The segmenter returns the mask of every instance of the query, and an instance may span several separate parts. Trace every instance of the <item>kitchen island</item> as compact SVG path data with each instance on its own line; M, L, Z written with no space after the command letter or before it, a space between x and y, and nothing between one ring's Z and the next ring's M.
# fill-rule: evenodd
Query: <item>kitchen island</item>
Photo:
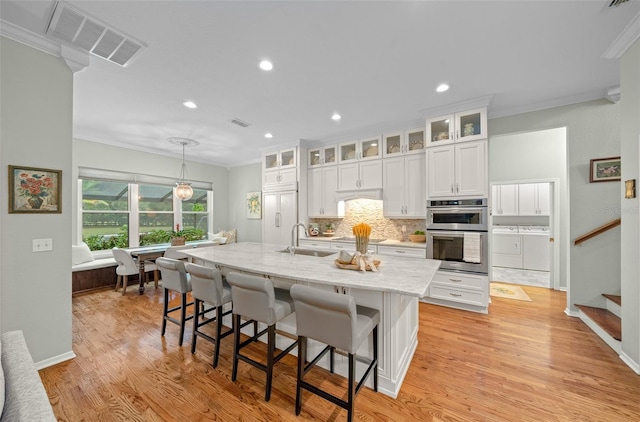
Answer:
M207 265L214 265L224 273L238 271L269 277L276 287L289 287L297 282L319 288L352 295L358 304L378 309L381 314L379 342L378 386L380 392L395 398L399 391L417 345L418 319L418 298L427 294L428 285L440 266L440 261L389 256L380 257L382 264L377 272L366 272L338 269L334 263L337 253L322 257L299 255L292 256L287 252L278 252L283 249L281 245L250 243L238 243L227 245L195 249L184 253L197 261L203 261ZM291 315L278 324L278 329L295 335L295 315ZM346 371L346 357L336 355L336 372L344 375ZM371 345L369 340L357 353L370 356ZM309 353L313 354L323 346L309 341ZM277 347L284 348L291 341L285 338ZM358 365L358 373L363 370L365 365Z

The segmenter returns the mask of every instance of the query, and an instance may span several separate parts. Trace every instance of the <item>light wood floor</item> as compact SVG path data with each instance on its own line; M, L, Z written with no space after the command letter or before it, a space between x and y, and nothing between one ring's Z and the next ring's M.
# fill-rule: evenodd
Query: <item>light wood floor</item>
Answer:
M581 322L564 314L565 293L525 286L532 303L494 297L489 316L420 303L419 345L397 400L364 388L356 398L356 421L640 421L640 377L625 365L614 352ZM218 369L211 367L212 345L199 339L196 354L190 354L191 329L187 331L183 347L177 345L177 326L169 324L165 338L160 336L162 294L151 287L140 297L132 287L126 296L108 290L73 298L74 351L78 358L43 370L40 373L58 419L66 421L235 421L292 421L301 420L346 421L346 411L308 393L304 394L302 414L296 418L294 411L296 357L288 356L276 365L271 402L264 402L264 374L241 362L237 382L231 382L232 337L224 339ZM341 379L334 382L324 381L324 387L338 392L345 382ZM321 370L316 379L324 379L327 373Z

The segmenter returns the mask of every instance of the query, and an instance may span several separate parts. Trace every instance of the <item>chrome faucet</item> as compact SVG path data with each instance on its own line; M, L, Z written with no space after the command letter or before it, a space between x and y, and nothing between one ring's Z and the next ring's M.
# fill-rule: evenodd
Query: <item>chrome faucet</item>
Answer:
M291 233L291 244L289 247L289 251L291 256L294 256L295 252L295 232L297 227L300 226L304 229L305 237L308 237L307 230L304 224L302 223L297 223L293 225Z

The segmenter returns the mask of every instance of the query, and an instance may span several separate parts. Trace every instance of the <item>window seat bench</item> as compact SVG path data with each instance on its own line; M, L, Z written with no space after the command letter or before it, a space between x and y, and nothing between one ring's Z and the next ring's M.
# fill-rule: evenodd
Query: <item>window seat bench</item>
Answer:
M116 271L117 263L113 257L107 257L103 258L98 258L88 262L72 265L72 294L82 293L94 290L101 289L108 287L115 288L117 278Z

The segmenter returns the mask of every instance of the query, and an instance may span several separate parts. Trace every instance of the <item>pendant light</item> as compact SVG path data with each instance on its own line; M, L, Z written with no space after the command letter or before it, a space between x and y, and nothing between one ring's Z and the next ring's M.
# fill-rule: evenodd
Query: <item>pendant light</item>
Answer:
M180 176L179 180L176 184L176 188L175 193L176 197L183 201L191 199L193 195L193 189L190 183L186 182L185 177L189 176L188 175L185 160L185 147L198 145L198 142L194 140L186 138L173 137L169 138L169 142L178 145L182 145L182 162Z

